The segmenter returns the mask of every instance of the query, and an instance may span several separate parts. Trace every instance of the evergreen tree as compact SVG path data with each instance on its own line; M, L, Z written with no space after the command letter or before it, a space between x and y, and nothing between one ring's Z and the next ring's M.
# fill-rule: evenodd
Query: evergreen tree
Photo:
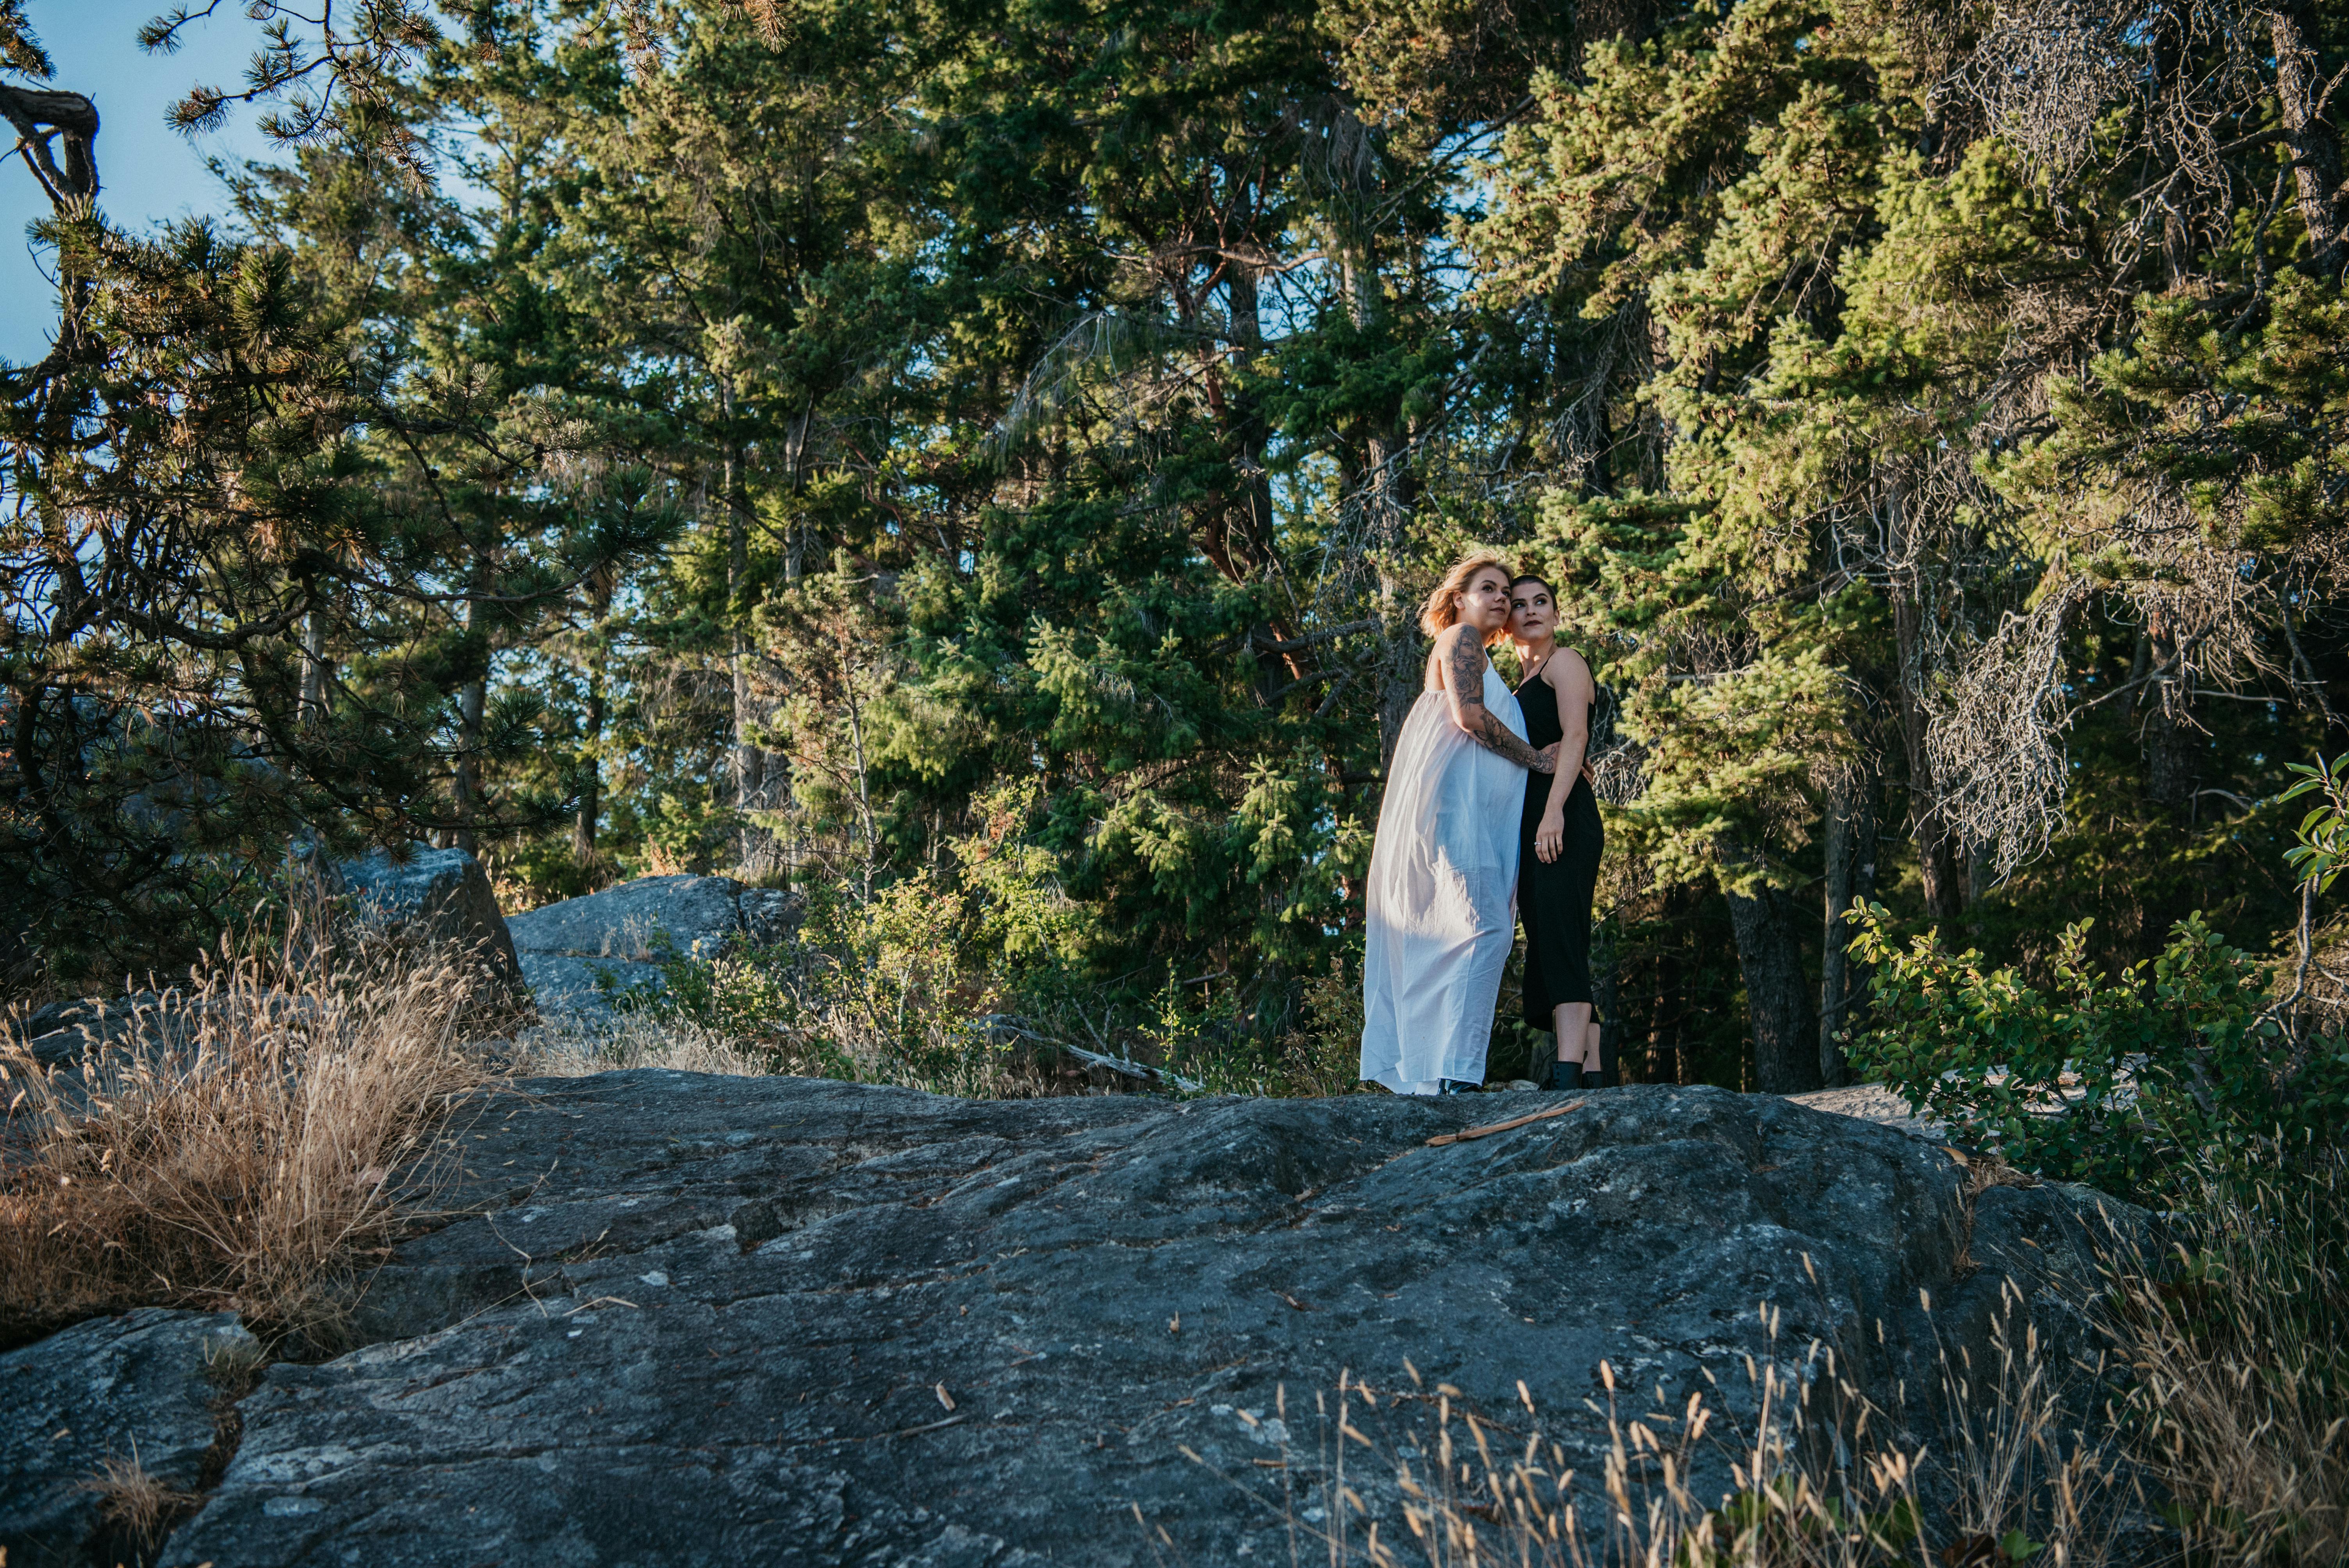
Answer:
M2059 928L2089 913L2091 960L2127 960L2195 907L2251 946L2325 913L2287 879L2286 765L2342 745L2340 153L2327 84L2349 57L2330 9L1940 7L1904 0L1717 0L1534 10L1489 0L1012 6L988 0L637 5L483 0L442 29L410 4L313 20L264 5L263 64L248 92L192 94L182 124L263 105L290 156L234 177L245 240L198 230L134 242L95 217L94 111L71 93L0 89L58 211L59 346L10 379L12 852L41 881L18 924L86 882L161 934L295 835L434 834L479 845L515 896L543 899L648 871L710 870L800 883L840 965L911 954L925 994L1122 1049L1221 1054L1225 1082L1268 1081L1307 995L1331 1052L1385 766L1424 668L1412 606L1463 543L1498 543L1557 577L1573 635L1626 708L1595 983L1628 1072L1787 1090L1840 1079L1867 990L1842 915L1866 901L2039 973ZM1 0L16 75L47 64Z

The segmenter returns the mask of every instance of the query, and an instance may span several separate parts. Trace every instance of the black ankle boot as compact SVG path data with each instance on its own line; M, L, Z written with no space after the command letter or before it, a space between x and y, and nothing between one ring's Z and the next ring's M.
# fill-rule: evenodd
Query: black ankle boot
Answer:
M1550 1071L1548 1087L1550 1090L1557 1092L1572 1091L1578 1087L1577 1063L1554 1063Z
M1583 1071L1580 1076L1580 1088L1587 1090L1595 1089L1604 1087L1604 1075L1602 1071Z
M1483 1087L1482 1083L1445 1078L1439 1080L1439 1094L1444 1095L1473 1093L1482 1092Z

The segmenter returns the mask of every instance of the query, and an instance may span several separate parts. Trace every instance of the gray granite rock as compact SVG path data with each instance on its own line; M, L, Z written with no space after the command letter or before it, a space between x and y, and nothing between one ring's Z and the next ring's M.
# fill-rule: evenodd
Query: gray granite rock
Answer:
M473 955L494 993L519 998L525 994L525 983L509 929L483 869L471 852L459 848L435 849L420 845L409 845L398 859L382 850L335 865L333 883L352 898L364 916L430 943L450 944Z
M591 894L512 916L508 921L523 973L542 1010L601 1013L611 992L641 986L657 989L661 982L654 956L664 944L679 954L714 954L738 934L763 946L785 940L797 929L800 899L793 892L747 888L725 876L670 875L638 879Z
M39 1064L47 1067L66 1067L87 1054L93 1046L101 1046L142 1033L160 1033L180 1020L174 1016L186 1008L166 1009L163 995L152 990L129 994L109 999L91 997L56 1001L32 1013L12 1032Z
M435 1565L480 1563L1124 1564L1287 1560L1281 1487L1309 1502L1333 1436L1314 1412L1342 1375L1408 1387L1407 1360L1518 1442L1538 1429L1594 1472L1605 1449L1603 1361L1638 1409L1674 1410L1700 1390L1730 1419L1754 1416L1745 1359L1777 1346L1802 1379L1812 1343L1840 1348L1842 1372L1905 1419L1930 1427L1939 1348L1984 1357L2003 1290L2027 1303L2055 1356L2078 1348L2098 1215L2090 1197L2051 1184L1982 1191L1944 1150L1904 1132L1757 1096L1667 1087L1601 1090L1549 1120L1433 1148L1429 1137L1562 1104L1547 1095L1171 1102L1135 1095L981 1104L870 1086L641 1071L528 1084L528 1099L489 1101L465 1133L464 1218L403 1243L361 1305L363 1347L323 1366L276 1365L242 1408L244 1439L217 1492L168 1545L169 1563ZM1718 1454L1693 1474L1700 1495L1729 1488ZM1389 1472L1366 1463L1348 1478L1378 1502Z
M215 1438L215 1361L222 1356L249 1357L256 1348L233 1315L145 1309L119 1317L88 1321L0 1357L0 1547L12 1568L85 1563L106 1531L103 1497L89 1487L109 1460L136 1463L150 1477L176 1491L193 1492Z

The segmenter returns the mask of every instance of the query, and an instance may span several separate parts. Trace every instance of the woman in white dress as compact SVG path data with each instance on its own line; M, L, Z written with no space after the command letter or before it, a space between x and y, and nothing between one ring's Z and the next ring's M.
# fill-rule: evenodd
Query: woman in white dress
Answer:
M1510 609L1509 568L1495 556L1475 552L1458 562L1429 598L1419 624L1434 640L1422 694L1405 721L1389 771L1366 889L1367 932L1361 1075L1398 1093L1435 1094L1481 1088L1500 981L1514 943L1519 820L1527 771L1549 772L1556 748L1538 753L1527 744L1518 701L1492 666L1485 650L1504 634Z

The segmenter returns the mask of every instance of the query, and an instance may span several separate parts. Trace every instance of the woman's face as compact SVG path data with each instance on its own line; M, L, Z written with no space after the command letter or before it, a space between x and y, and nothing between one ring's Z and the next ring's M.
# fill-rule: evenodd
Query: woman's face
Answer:
M1513 591L1506 629L1511 639L1521 644L1531 644L1554 634L1557 622L1557 607L1548 590L1538 583L1526 582Z
M1506 573L1498 568L1488 568L1476 573L1461 592L1458 599L1460 620L1488 637L1502 630L1507 624L1510 610Z

